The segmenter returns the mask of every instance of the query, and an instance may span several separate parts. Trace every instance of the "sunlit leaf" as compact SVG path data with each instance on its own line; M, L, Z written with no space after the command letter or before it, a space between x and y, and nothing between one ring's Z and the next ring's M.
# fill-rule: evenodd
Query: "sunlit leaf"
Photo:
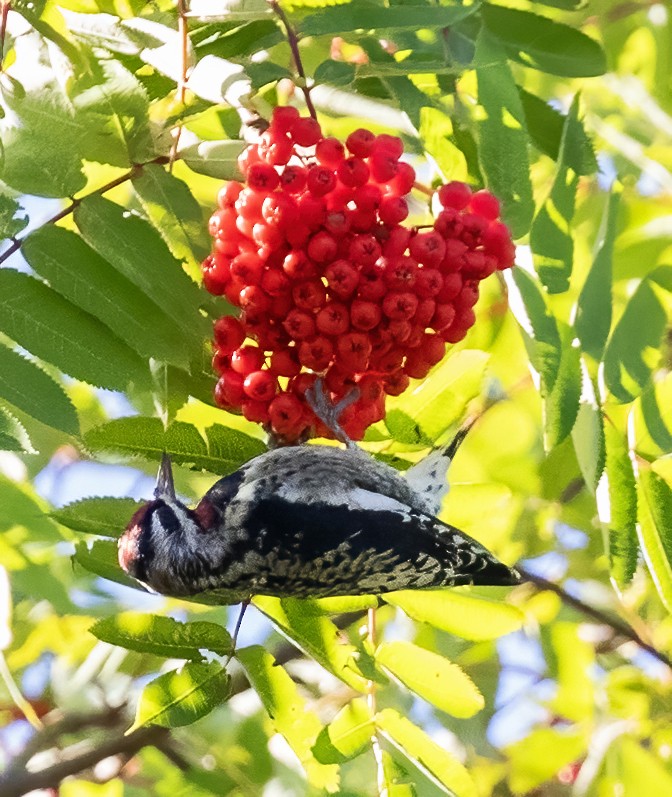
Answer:
M304 768L311 784L332 793L337 790L339 782L338 767L332 764L321 764L313 754L312 748L322 728L322 724L314 713L307 708L294 683L282 667L277 666L272 655L259 646L252 646L238 651L236 655L262 702L276 730L284 737Z
M140 507L141 503L130 498L99 497L80 500L51 511L50 516L59 523L76 531L107 537L115 538L119 537L135 511Z
M96 540L90 546L85 542L81 542L76 545L74 554L72 558L74 562L93 574L122 585L146 592L144 588L136 581L128 576L120 567L118 563L118 547L116 541L106 540Z
M669 611L672 611L672 489L662 478L652 471L641 469L637 480L638 516L639 522L638 529L640 542L646 562L661 600Z
M377 728L407 757L433 780L446 788L457 797L477 797L477 789L465 767L450 753L434 741L423 731L408 719L399 715L394 709L385 709L375 717Z
M520 628L524 618L520 610L511 605L465 594L451 590L410 590L389 593L385 595L385 602L398 607L414 619L426 623L460 637L471 640L483 640L497 638Z
M133 726L129 731L145 725L158 725L171 728L192 724L222 704L230 693L230 677L218 662L204 663L187 662L181 669L163 674L155 679L144 688L139 701Z
M232 651L232 641L226 629L214 623L200 621L185 623L178 622L172 618L156 615L125 612L99 620L90 629L91 633L100 640L134 651L172 658L181 658L200 661L204 659L201 649L207 649L223 657Z
M564 766L570 764L583 756L587 746L586 733L580 730L557 730L550 728L537 728L520 741L506 747L506 753L512 763L509 784L514 793L525 794L550 779Z
M98 451L107 451L159 461L165 451L176 464L189 465L223 475L234 470L253 457L266 451L262 442L237 430L215 424L207 428L205 439L194 425L175 420L165 431L160 418L127 417L118 419L90 430L84 436L84 443L88 448Z
M10 413L0 406L0 451L12 451L26 453L35 453L26 430L24 426Z
M450 26L471 15L478 7L478 3L471 6L434 7L423 5L400 5L389 7L368 7L355 2L323 9L318 13L308 16L299 25L300 32L306 36L329 35L341 35L346 32L356 30L416 30L424 27L434 29Z
M313 752L318 761L322 763L342 763L359 755L371 744L371 737L374 730L374 724L371 711L364 698L355 698L340 710L329 724L320 733L313 748Z
M376 663L392 675L412 691L438 708L457 717L464 718L471 717L484 707L484 698L467 674L457 665L437 654L408 642L397 641L384 643L380 645L375 654Z
M228 141L206 141L186 146L180 150L180 157L192 171L212 177L224 180L240 179L241 175L237 163L238 157L246 145L244 141L232 140Z

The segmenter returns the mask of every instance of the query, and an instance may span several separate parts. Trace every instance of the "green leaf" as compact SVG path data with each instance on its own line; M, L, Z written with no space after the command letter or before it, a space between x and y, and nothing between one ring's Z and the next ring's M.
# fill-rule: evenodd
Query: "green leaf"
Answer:
M410 415L399 409L391 409L386 415L384 422L387 429L391 437L398 442L410 445L420 445L431 446L432 442Z
M616 793L620 792L624 795L663 795L669 793L672 789L672 775L661 758L654 751L643 748L635 739L623 734L615 743L617 751L617 776L618 780Z
M550 728L537 728L521 740L505 748L506 755L510 758L512 766L509 782L512 791L517 794L527 793L551 778L563 767L583 757L587 746L586 732L579 730L557 730Z
M580 359L578 350L572 346L572 330L565 324L559 325L551 311L541 288L535 279L521 268L514 270L511 277L507 277L514 314L526 335L525 340L532 366L540 376L542 397L544 404L544 440L547 451L556 446L571 432L578 412L581 389Z
M390 7L374 6L367 7L357 2L352 2L344 5L321 8L319 12L308 16L299 23L298 32L304 36L338 35L357 30L404 30L415 31L422 28L439 29L451 26L473 14L479 7L480 3L476 2L470 6L432 7L425 5L399 5Z
M672 612L672 488L655 472L642 469L639 474L637 486L638 512L639 524L638 528L640 542L646 562L661 600L668 610Z
M64 539L58 527L47 515L47 504L34 493L30 487L18 484L0 473L0 505L2 509L0 516L0 532L7 532L13 530L22 530L19 535L20 541L57 543Z
M94 315L144 358L153 358L184 367L188 366L189 356L183 336L173 319L144 294L128 279L118 272L92 249L74 232L51 225L40 227L26 239L23 248L24 257L36 272L47 281L52 288L79 308Z
M77 435L79 431L79 423L75 409L70 400L61 387L47 374L31 361L5 346L0 345L0 396L18 409L45 424L69 434Z
M395 710L387 708L375 716L376 726L398 749L435 782L445 787L456 797L477 797L478 791L467 770L455 757L431 739L427 734L405 717L400 716Z
M432 373L432 377L421 382L415 390L390 403L390 414L397 408L413 419L418 428L431 440L435 442L461 419L469 402L481 393L484 377L489 356L486 352L473 350L461 350L445 359Z
M4 193L0 193L0 240L9 239L17 235L28 225L29 221L27 216L20 217L17 215L22 209L18 202L13 198Z
M317 66L315 70L314 77L315 82L319 84L328 84L338 86L348 86L354 82L356 75L356 69L355 65L341 61L337 61L332 59L327 59Z
M142 506L142 502L136 501L130 498L97 497L80 500L51 511L50 516L60 524L76 531L105 537L118 538L124 530L134 513Z
M223 180L239 180L242 176L237 164L238 157L246 146L246 142L237 140L225 140L221 141L205 141L187 146L180 150L180 157L193 172Z
M315 612L306 612L304 600L280 599L264 596L255 596L252 603L273 622L283 635L313 658L330 672L359 692L366 692L367 682L356 664L357 650L351 645L339 642L340 632L333 622Z
M148 216L163 238L176 258L197 264L210 252L211 242L204 223L202 210L186 183L158 165L149 165L144 167L140 175L133 179L133 185Z
M200 314L198 310L202 297L198 287L185 273L179 261L175 259L159 234L148 222L118 205L99 196L88 196L74 211L75 221L85 241L118 271L133 283L148 297L162 308L194 349L199 351L203 340L208 334L208 323Z
M99 60L94 78L89 73L74 85L72 101L77 117L84 119L89 127L89 136L83 137L82 144L83 157L90 160L122 167L147 161L156 156L149 115L149 100L145 90L135 76L117 60L109 58Z
M518 89L524 109L528 132L535 147L555 161L559 158L562 138L567 118L541 98L518 85ZM597 170L598 166L592 142L585 130L581 120L577 118L573 132L575 145L565 152L567 165L576 173L582 175L594 174Z
M636 451L649 460L672 451L672 373L668 373L662 379L657 379L644 390L636 401L633 408Z
M200 621L181 623L169 617L131 612L124 612L111 617L100 619L91 627L90 632L98 639L133 651L171 658L179 658L203 661L202 649L207 649L222 657L232 652L232 640L225 628L214 623Z
M434 652L422 648L408 642L398 641L381 644L375 652L375 662L412 691L439 709L459 718L468 718L480 711L485 705L484 698L471 679L460 667Z
M277 665L272 655L259 646L251 646L238 651L236 657L244 669L251 684L261 700L276 731L284 737L304 768L309 781L314 787L331 792L337 791L339 784L338 767L332 764L322 764L315 758L312 749L323 726L317 716L307 708L305 702L299 694L296 686L284 669Z
M585 482L589 490L594 494L605 466L605 447L604 424L601 410L595 405L594 401L581 401L575 423L572 429L572 439L579 466Z
M529 229L534 209L534 205L529 175L528 142L525 116L516 85L500 44L484 28L479 35L476 44L478 99L481 113L477 120L480 165L488 187L502 201L502 217L511 228L514 238L523 236Z
M77 543L74 554L72 558L73 562L81 566L90 573L114 582L143 592L147 591L136 581L128 576L120 567L118 563L118 547L116 541L106 540L95 540L90 546L85 542Z
M12 451L24 453L36 453L31 443L27 432L24 426L10 413L0 406L0 451Z
M493 639L507 634L520 628L524 619L522 612L514 606L468 595L451 590L407 590L385 594L385 602L402 609L408 616L459 637L476 641Z
M583 638L580 626L576 623L568 621L556 621L550 629L552 643L557 665L557 690L548 707L566 720L578 723L592 720L596 709L596 694L591 675L596 665L596 655L594 643Z
M222 29L217 25L209 26L203 31L204 39L198 30L198 35L201 40L194 45L198 57L202 58L206 55L214 55L224 59L240 59L242 53L249 53L270 48L285 40L285 35L280 29L275 19L258 19L236 27L232 30Z
M618 212L620 200L620 191L612 190L603 217L593 262L578 299L575 326L583 350L597 361L601 360L610 330L612 315L612 268L614 241L616 237Z
M97 386L123 390L132 382L138 385L147 385L149 373L139 356L97 319L79 309L38 280L11 269L1 269L0 274L0 330L32 353L73 377Z
M382 792L388 797L417 797L417 792L406 770L385 750L381 750L382 764L382 774L386 791Z
M505 46L509 57L526 66L563 77L591 77L603 74L607 66L604 52L598 43L575 28L529 12L487 3L482 7L482 16L486 29Z
M322 598L316 598L304 601L303 604L304 611L308 614L329 615L347 613L358 613L378 606L378 598L374 595L358 595L354 596L337 596Z
M564 126L556 175L548 196L535 217L530 232L530 244L533 252L536 270L542 283L550 294L565 292L569 287L569 281L572 273L574 248L571 230L571 224L574 214L577 188L579 175L570 167L569 162L575 162L581 158L575 151L581 130L578 119L579 108L577 95L574 100Z
M152 461L159 461L165 451L176 464L189 465L223 475L235 470L250 459L266 451L262 442L239 431L218 425L211 426L205 429L205 439L196 427L188 423L175 421L165 431L161 419L142 417L124 417L91 429L83 437L84 444L91 450L112 452L139 456Z
M668 320L672 315L672 303L669 296L672 291L672 266L659 266L650 272L642 281L630 299L608 342L604 356L604 377L607 387L617 401L625 403L633 401L650 382L653 370L658 364L660 357L660 345Z
M340 710L326 728L322 729L313 748L313 752L317 760L324 764L339 764L357 757L370 745L374 727L371 711L365 699L361 698L354 698Z
M144 688L138 704L134 723L127 733L145 725L157 725L170 728L190 725L205 716L226 701L230 693L230 677L219 663L213 662L207 664L191 662L187 662L181 669L163 674L151 682Z

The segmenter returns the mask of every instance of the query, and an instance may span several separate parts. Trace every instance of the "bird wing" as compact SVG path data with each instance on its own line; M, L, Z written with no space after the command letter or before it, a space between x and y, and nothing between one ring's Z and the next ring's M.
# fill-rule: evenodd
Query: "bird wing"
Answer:
M239 513L238 533L232 535L230 548L221 572L223 584L244 585L253 594L300 597L362 594L463 584L506 585L518 583L517 574L499 561L481 545L467 535L429 515L388 497L356 487L347 503L337 504L317 499L310 503L298 502L273 494L238 507L231 505L230 510Z

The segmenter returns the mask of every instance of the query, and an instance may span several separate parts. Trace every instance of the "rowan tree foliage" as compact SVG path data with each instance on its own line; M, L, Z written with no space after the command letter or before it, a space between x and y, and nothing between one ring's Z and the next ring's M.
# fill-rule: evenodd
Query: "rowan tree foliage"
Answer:
M0 735L3 796L56 787L61 795L304 795L572 795L623 797L672 793L672 435L669 327L672 308L672 21L665 3L617 0L383 1L257 0L0 0L0 447ZM230 637L237 609L148 595L119 569L115 542L142 497L147 497L163 449L173 457L179 494L196 501L213 481L267 448L263 428L214 405L210 342L213 320L234 310L202 289L200 264L212 249L207 225L223 181L239 178L237 157L279 104L316 114L325 133L344 140L356 128L402 136L406 158L429 189L454 179L495 194L518 247L516 268L483 281L473 328L424 379L387 403L387 416L367 431L362 447L402 470L448 439L467 414L482 413L451 467L452 488L440 517L474 536L507 563L520 563L530 580L516 588L392 593L377 607L375 639L365 616L375 597L302 600L254 598L233 658ZM428 222L416 190L408 224Z

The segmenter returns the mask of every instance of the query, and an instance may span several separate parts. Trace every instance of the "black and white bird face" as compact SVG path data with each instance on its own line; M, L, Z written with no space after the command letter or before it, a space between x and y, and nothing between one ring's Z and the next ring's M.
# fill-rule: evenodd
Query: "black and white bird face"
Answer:
M168 458L163 461L154 498L136 512L119 542L119 562L126 572L159 593L176 596L223 591L241 601L258 593L282 597L315 597L364 594L465 584L504 585L519 583L518 574L500 562L476 540L434 517L445 488L446 462L440 462L441 455L409 471L408 478L360 450L306 445L270 450L214 484L193 511L176 499Z

